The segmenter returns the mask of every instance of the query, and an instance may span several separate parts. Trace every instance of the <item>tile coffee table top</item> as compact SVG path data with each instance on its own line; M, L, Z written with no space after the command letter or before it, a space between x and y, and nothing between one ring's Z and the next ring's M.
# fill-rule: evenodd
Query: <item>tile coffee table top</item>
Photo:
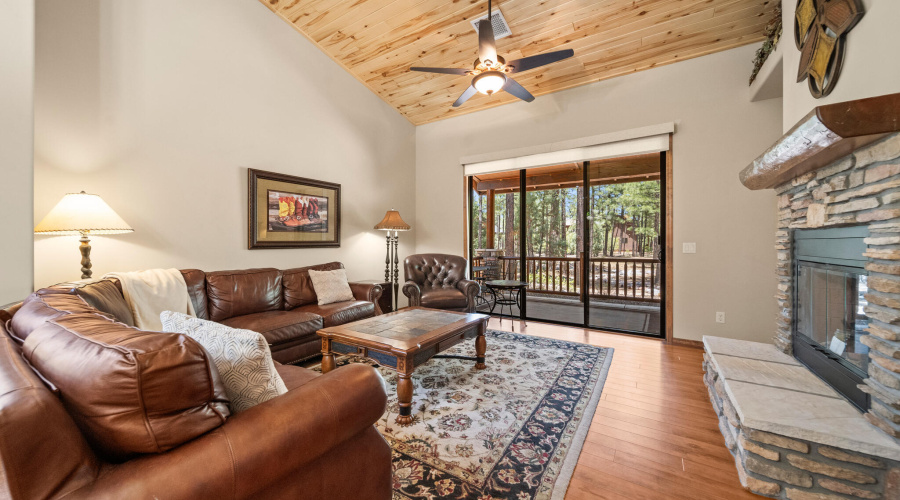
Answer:
M418 307L407 307L394 312L341 325L325 328L318 331L318 336L376 348L386 348L397 351L409 351L438 342L457 333L464 334L475 328L484 328L489 316L482 314L447 311Z
M420 309L400 310L396 314L376 316L346 325L347 329L354 332L370 334L397 340L408 340L452 324L464 319L460 314L436 310Z

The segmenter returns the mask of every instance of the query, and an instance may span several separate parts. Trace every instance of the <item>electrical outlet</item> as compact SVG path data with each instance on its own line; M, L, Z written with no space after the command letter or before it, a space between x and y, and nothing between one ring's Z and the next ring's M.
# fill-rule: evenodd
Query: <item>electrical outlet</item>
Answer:
M692 254L696 253L696 243L692 242L688 243L689 242L685 242L684 244L683 242L683 253L688 254Z
M725 312L716 312L716 322L718 323L722 323L724 324L726 322L725 317Z

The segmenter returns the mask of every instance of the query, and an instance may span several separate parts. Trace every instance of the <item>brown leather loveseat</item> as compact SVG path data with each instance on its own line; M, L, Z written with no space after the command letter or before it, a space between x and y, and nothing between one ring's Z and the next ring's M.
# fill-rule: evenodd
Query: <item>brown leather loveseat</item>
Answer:
M386 404L385 382L375 370L365 365L349 365L323 375L295 366L275 364L290 392L232 416L219 374L205 350L187 335L142 331L127 325L128 310L113 281L104 280L77 288L60 286L37 291L20 304L0 311L0 457L3 473L0 482L0 497L16 499L253 499L386 499L391 497L391 450L373 425L382 415ZM199 289L215 293L204 313L210 317L224 313L230 319L271 311L281 311L275 292L284 276L279 270L202 275L191 271L192 298L199 312L203 310ZM268 311L255 311L259 301L252 307L221 291L228 279L244 294L255 284L268 294ZM334 321L337 310L325 310L314 322Z

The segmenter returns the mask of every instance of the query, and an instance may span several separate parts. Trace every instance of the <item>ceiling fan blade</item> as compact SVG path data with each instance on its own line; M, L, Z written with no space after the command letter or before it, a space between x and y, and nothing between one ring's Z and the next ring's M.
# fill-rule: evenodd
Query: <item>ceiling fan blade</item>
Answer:
M510 69L509 73L515 73L537 68L546 65L566 59L574 55L574 50L570 49L558 51L522 58L505 63Z
M478 31L479 39L479 58L481 62L490 61L492 64L498 62L495 38L493 28L489 18L479 21L479 27Z
M504 85L503 89L518 98L524 101L529 102L533 101L535 98L532 94L512 78L507 76L505 85Z
M474 87L470 85L457 100L453 103L452 107L459 107L475 94L478 91Z
M411 67L410 70L413 71L445 74L464 75L470 74L470 70L459 68L441 68L419 67Z

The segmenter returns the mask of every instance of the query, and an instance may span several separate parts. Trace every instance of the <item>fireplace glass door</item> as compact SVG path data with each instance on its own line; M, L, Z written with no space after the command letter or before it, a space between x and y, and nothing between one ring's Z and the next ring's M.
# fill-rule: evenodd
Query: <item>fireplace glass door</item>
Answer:
M797 291L796 332L806 337L810 341L834 357L843 361L861 374L865 374L867 370L868 354L868 347L860 341L862 336L867 335L868 321L864 311L866 305L867 277L863 269L835 265L800 261L798 266Z

